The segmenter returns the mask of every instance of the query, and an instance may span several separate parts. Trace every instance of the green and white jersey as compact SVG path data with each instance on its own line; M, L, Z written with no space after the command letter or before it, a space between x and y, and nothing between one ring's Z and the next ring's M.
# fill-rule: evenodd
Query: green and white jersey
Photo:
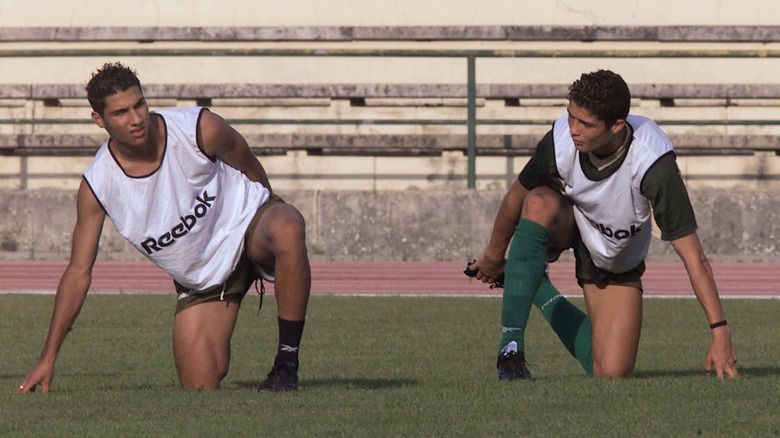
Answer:
M574 204L573 212L581 238L597 267L613 273L622 273L638 266L647 255L651 238L651 214L653 214L665 240L674 240L694 232L697 227L694 213L676 164L672 145L669 139L656 123L646 117L629 115L627 121L632 131L632 138L623 157L601 170L595 167L588 155L577 151L570 134L566 115L555 121L553 128L540 142L532 158L520 174L520 183L529 190L544 184L558 190Z

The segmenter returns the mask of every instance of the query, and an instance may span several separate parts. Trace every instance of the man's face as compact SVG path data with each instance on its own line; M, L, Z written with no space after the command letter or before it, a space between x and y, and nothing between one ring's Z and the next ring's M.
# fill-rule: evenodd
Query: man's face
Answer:
M140 89L135 85L128 89L109 96L104 99L105 108L102 116L93 111L92 117L96 124L107 131L113 140L127 147L143 146L148 138L150 125L150 118L148 106Z
M615 141L616 134L620 133L626 122L620 119L610 127L606 126L605 122L600 120L586 109L578 105L571 100L568 107L568 122L570 133L574 142L575 148L579 151L584 153L591 152L611 152L603 150L615 146ZM620 141L616 146L620 147Z

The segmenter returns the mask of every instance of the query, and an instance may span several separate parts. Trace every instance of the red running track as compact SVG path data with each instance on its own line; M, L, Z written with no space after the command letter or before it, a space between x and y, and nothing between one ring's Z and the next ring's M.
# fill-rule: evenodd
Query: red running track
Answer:
M364 295L428 295L499 296L502 289L491 289L477 281L466 277L461 273L466 263L446 262L312 262L312 294ZM172 283L168 275L147 261L107 261L96 263L90 293L112 294L133 293L173 293ZM714 263L713 268L721 297L777 297L780 284L780 263ZM60 276L66 267L65 261L0 261L0 293L55 293ZM648 268L643 278L645 296L694 297L693 293L682 263L648 263ZM550 265L551 280L562 293L572 296L582 294L573 275L574 265L570 262L561 262ZM271 285L267 292L274 292Z

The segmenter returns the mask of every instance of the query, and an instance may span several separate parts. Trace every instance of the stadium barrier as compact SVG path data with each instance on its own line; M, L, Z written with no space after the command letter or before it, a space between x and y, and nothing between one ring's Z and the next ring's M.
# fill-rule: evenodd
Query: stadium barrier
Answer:
M467 86L456 84L151 84L143 86L147 99L189 100L208 107L217 102L222 106L245 99L302 99L292 105L312 105L310 99L327 99L320 106L328 106L331 100L349 100L353 106L371 106L370 99L398 99L396 105L416 106L416 99L446 99L459 100L461 106L466 106ZM269 133L246 135L257 155L277 155L293 150L302 150L313 155L439 156L445 151L469 152L468 135L450 134L342 134ZM727 106L757 99L773 99L780 95L780 84L632 84L631 90L633 98L658 100L665 107L685 106L685 99L696 99L698 105ZM44 134L30 133L0 134L0 156L77 156L94 154L105 135ZM679 155L713 155L748 154L758 151L778 151L780 143L774 135L748 134L713 134L703 129L704 134L671 134L672 141ZM470 120L438 118L373 119L329 118L325 116L306 119L228 118L231 123L241 125L413 125L465 126ZM565 100L568 86L564 84L478 84L476 88L476 99L503 100L506 106L518 106L526 99ZM46 107L59 107L66 99L78 99L86 106L86 95L81 84L0 84L0 99L19 99L27 101L41 101ZM499 156L527 155L532 152L539 138L538 134L483 134L476 137L475 154ZM769 117L746 119L704 119L654 118L661 126L779 126L780 118L766 112ZM39 116L31 118L8 116L0 118L0 125L36 126L47 125L92 125L90 119ZM474 118L475 125L548 126L553 120L542 116L534 119L504 118ZM233 105L253 105L244 102Z
M277 83L146 84L146 96L166 105L200 104L217 107L273 105L326 109L342 103L355 110L355 118L335 117L338 111L286 119L255 116L239 111L227 111L229 120L240 126L258 155L282 155L291 151L320 156L435 156L451 154L481 156L528 156L552 118L564 108L567 83L484 83L477 81L474 60L479 57L592 57L718 59L768 59L780 57L779 51L759 45L780 41L779 26L453 26L413 27L185 28L155 27L117 28L0 28L0 58L80 57L84 59L109 56L367 56L460 57L470 64L462 83L285 84ZM74 190L70 189L25 190L28 176L62 182L62 175L77 179L104 136L85 116L86 103L81 84L0 84L0 165L0 178L20 178L19 189L3 190L0 214L9 219L0 226L0 258L67 258L73 221ZM300 208L308 220L309 247L313 258L335 260L466 260L482 251L504 189L497 184L486 190L281 190L286 199ZM748 155L755 170L736 169L734 174L722 175L723 163L709 165L703 178L773 181L779 178L772 168L778 147L775 132L780 83L632 83L635 99L653 101L654 118L667 129L680 155L722 155ZM690 190L699 219L701 236L712 259L767 260L778 256L771 224L780 204L776 190L726 190L715 188ZM428 43L515 42L525 41L580 42L579 47L552 50L445 50L378 49L373 42L397 42L399 47L420 47ZM140 257L108 226L101 239L101 257L108 260ZM390 104L406 109L439 107L442 114L377 117L369 109ZM214 48L216 42L287 42L301 45L289 50ZM34 159L48 159L64 170L48 175L43 171L28 175ZM336 132L272 131L276 126L286 125L334 127ZM704 117L681 116L672 110L685 107L724 109ZM409 128L398 132L367 133L340 128L393 127ZM653 256L675 258L669 246L654 241ZM511 112L524 105L535 107L533 116L521 117ZM627 47L587 46L591 42L640 43ZM183 45L162 49L155 42L199 43L196 49ZM732 115L727 109L758 106L762 110ZM359 43L362 49L343 49L330 43ZM698 43L741 43L714 49ZM85 157L65 166L63 156ZM505 165L510 179L518 169ZM641 43L660 43L647 51ZM458 182L460 175L443 175ZM445 108L456 107L456 117Z

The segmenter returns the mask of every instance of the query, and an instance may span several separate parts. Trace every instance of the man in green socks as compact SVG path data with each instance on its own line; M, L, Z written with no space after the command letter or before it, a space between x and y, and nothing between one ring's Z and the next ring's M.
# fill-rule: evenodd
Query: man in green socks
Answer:
M671 243L684 264L694 290L711 328L711 340L705 367L708 373L714 369L718 377L738 377L735 365L737 358L711 269L696 233L697 226L694 213L678 169L670 140L655 122L645 117L629 114L630 92L622 77L610 71L600 70L582 76L569 87L567 114L554 122L553 127L539 143L534 154L506 194L499 208L490 240L484 254L468 268L483 282L493 284L505 272L502 319L502 333L497 363L499 380L530 379L524 352L524 333L531 305L538 307L566 347L589 375L601 377L629 377L634 369L640 336L642 312L642 277L651 237L651 213L662 231L661 238ZM565 299L550 282L546 272L547 263L554 261L568 247L575 251L577 280L584 293L587 315ZM508 246L508 260L504 258Z

